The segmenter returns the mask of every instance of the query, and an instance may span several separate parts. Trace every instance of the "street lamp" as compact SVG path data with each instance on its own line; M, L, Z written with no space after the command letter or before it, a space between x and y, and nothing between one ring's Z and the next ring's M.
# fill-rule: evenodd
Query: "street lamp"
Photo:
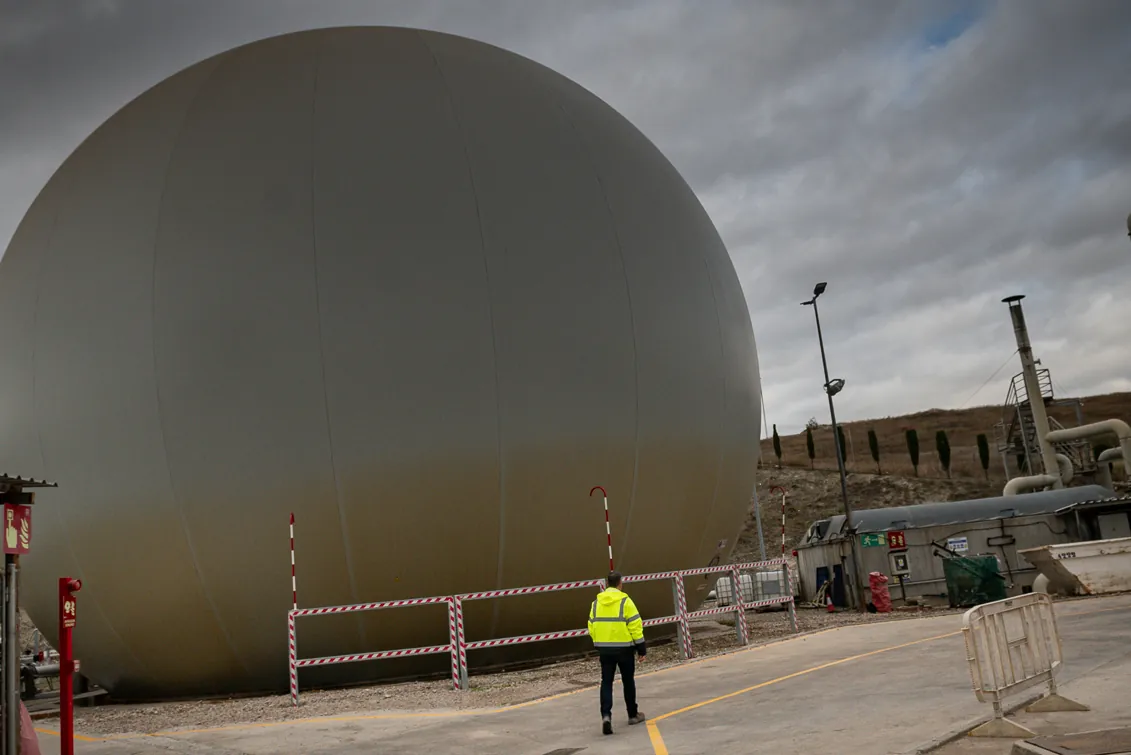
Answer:
M833 397L843 389L845 381L840 378L830 380L817 304L818 297L826 291L827 282L820 282L814 287L812 299L800 303L804 306L812 306L815 316L821 354L824 377L824 389L827 394L839 472L845 518L845 530L850 538L852 559L854 563L851 582L861 607L864 602L862 590L858 575L859 563L857 556L856 536L853 530L850 503L848 498L844 457L845 451L841 446L834 406Z

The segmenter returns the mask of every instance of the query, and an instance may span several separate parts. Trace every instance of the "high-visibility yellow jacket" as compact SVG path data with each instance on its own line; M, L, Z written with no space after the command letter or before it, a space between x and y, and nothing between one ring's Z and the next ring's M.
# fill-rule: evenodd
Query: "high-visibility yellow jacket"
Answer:
M646 652L642 620L638 610L630 597L617 588L608 588L599 594L591 606L588 624L588 632L599 652L611 652L626 648L634 648L642 655Z

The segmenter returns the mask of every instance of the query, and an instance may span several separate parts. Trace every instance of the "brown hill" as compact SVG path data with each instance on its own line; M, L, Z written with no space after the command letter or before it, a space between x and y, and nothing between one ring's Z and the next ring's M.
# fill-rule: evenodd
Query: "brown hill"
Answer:
M984 406L961 410L934 409L906 416L843 423L847 444L847 486L853 510L997 496L1001 494L1006 475L994 445L993 425L1002 419L1002 407ZM787 550L792 549L812 522L842 512L843 506L831 427L826 424L814 430L816 457L810 470L804 432L781 436L782 465L779 469L770 438L763 441L761 462L757 475L757 491L768 558L781 552L781 498L769 490L778 485L789 490L786 515ZM1083 423L1112 418L1131 420L1131 392L1083 398ZM750 561L758 557L756 521L752 505L733 558ZM935 432L940 429L946 430L952 451L951 478L947 478L939 464L935 447ZM906 445L905 429L916 428L920 441L919 476L915 478ZM976 436L985 432L992 448L989 475L984 474L977 454ZM1074 407L1050 407L1050 415L1066 426L1078 425ZM876 430L883 474L878 475L868 447L867 430Z
M761 510L763 529L768 558L777 557L781 551L781 499L779 494L769 492L775 486L784 487L788 492L786 518L787 551L793 548L813 521L843 512L843 505L838 472L834 469L815 469L784 467L780 469L762 468L757 473L757 497ZM952 479L867 473L849 473L846 479L850 503L855 510L997 496L1002 492L1001 480L987 481L981 478L960 478ZM736 560L757 560L759 553L755 515L752 505L732 558Z
M919 476L924 477L945 477L935 450L935 435L939 429L946 431L951 449L951 473L954 478L984 478L977 451L976 438L979 433L987 434L991 449L989 478L1004 481L1006 476L1001 459L995 450L994 425L1003 419L1002 406L981 406L958 410L933 409L909 415L843 423L847 446L846 463L849 472L876 473L876 467L869 450L867 432L872 428L876 432L880 450L880 464L885 474L910 475L914 474L906 444L905 431L913 427L918 433L920 449ZM1115 418L1131 421L1131 393L1125 392L1082 398L1083 423ZM813 431L816 456L813 465L815 469L837 469L832 428L826 421ZM782 466L809 468L804 428L794 435L784 435L781 428ZM1048 413L1067 427L1078 425L1075 408L1066 406L1052 406ZM771 438L762 440L762 467L771 467L777 464Z

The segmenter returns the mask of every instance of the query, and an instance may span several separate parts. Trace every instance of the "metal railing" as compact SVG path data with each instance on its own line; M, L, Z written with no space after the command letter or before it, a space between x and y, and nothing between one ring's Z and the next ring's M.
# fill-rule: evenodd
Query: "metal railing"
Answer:
M1062 665L1062 649L1051 598L1045 593L1028 593L1015 597L983 604L970 609L964 614L962 629L973 689L978 701L992 703L995 720L1004 718L1002 701L1005 697L1031 687L1048 682L1051 694L1056 694L1055 677Z
M604 588L604 579L589 580L469 593L458 595L386 601L316 608L293 609L288 612L288 651L290 690L293 705L299 705L298 669L310 667L411 656L448 653L450 657L452 687L457 690L468 690L468 652L481 649L587 636L587 629L574 629L483 640L467 641L463 617L464 602L590 588ZM798 631L793 593L793 577L786 558L763 561L639 575L627 575L622 580L627 584L651 581L670 580L672 584L673 614L643 620L644 627L675 624L681 658L690 660L694 655L689 624L690 620L728 613L734 614L737 640L744 645L750 641L746 610L783 603L787 608L792 631ZM311 658L298 658L296 618L438 604L446 604L448 616L448 643L440 645ZM729 606L688 611L684 581L689 576L728 574L737 600ZM763 570L769 567L780 567L785 577L785 590L783 594L751 601L743 601L742 572Z

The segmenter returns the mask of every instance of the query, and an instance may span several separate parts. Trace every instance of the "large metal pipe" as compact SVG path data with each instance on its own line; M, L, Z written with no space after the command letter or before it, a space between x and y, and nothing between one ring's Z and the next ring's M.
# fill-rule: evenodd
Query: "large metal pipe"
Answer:
M1020 301L1025 296L1015 295L1002 300L1009 305L1019 354L1022 365L1022 374L1028 401L1040 448L1044 473L1047 477L1059 470L1052 442L1048 439L1049 429L1048 419L1038 380L1035 363ZM1059 477L1055 477L1053 488L1063 487Z
M1102 452L1097 458L1097 463L1099 479L1099 483L1110 490L1114 491L1114 485L1112 473L1112 466L1115 461L1122 461L1124 457L1123 452L1121 448L1111 448Z
M1066 487L1071 481L1075 474L1074 467L1070 458L1063 454L1057 453L1055 457L1057 464L1061 481Z
M1059 487L1061 482L1060 477L1052 475L1035 475L1031 476L1014 478L1008 481L1003 490L1003 496L1010 496L1034 490L1038 490L1047 487Z
M1122 460L1131 459L1131 426L1119 419L1110 419L1073 428L1067 428L1049 432L1046 437L1047 441L1051 443L1088 439L1110 435L1114 435L1118 441ZM1114 455L1108 459L1115 459ZM1108 452L1105 451L1101 458Z
M1109 448L1102 452L1097 458L1097 462L1110 464L1116 461L1120 461L1124 458L1122 448Z

